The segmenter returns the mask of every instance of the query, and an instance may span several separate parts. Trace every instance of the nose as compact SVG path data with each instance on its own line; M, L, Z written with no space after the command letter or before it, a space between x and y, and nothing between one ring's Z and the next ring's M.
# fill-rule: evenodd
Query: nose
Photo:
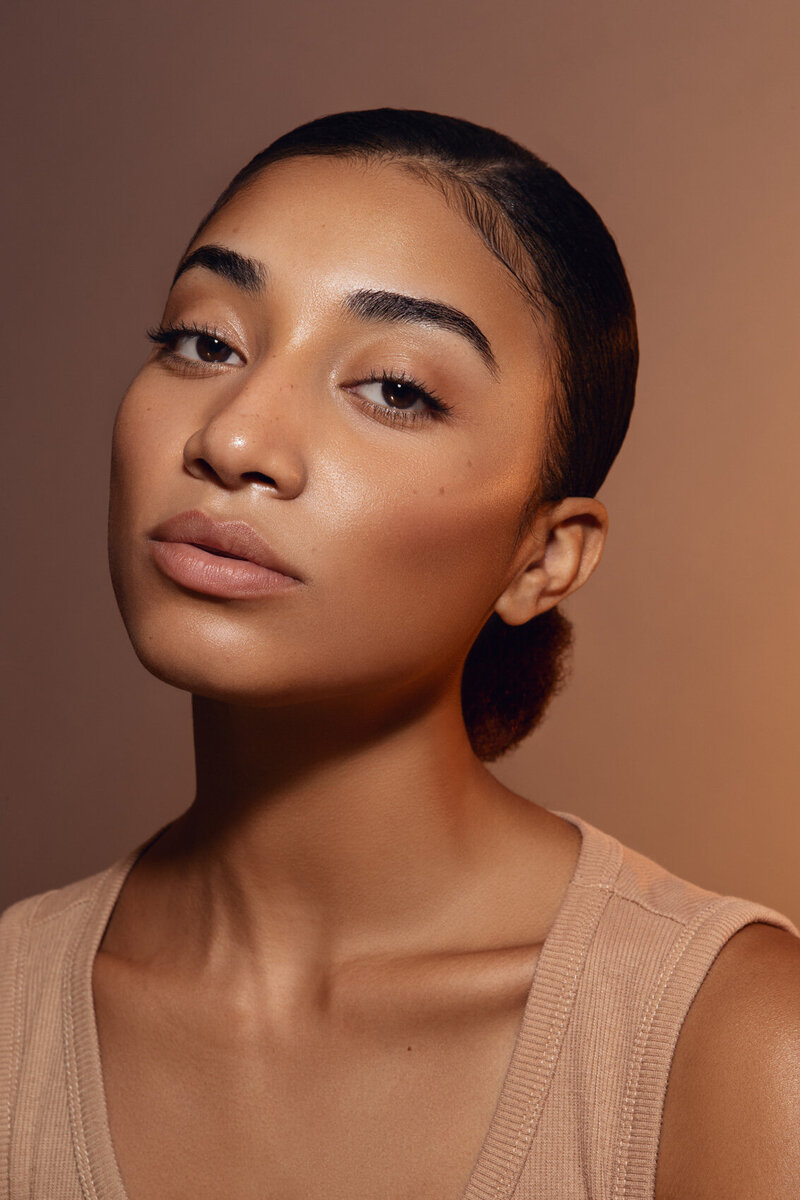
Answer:
M297 399L293 385L253 377L223 401L216 403L205 421L186 441L183 452L184 467L194 478L211 480L228 489L237 490L253 484L261 485L283 498L292 498L302 492L306 479L306 468L296 416Z

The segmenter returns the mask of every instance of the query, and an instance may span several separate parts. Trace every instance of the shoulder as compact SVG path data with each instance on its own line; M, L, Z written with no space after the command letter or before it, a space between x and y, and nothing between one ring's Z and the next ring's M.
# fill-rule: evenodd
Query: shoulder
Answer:
M85 915L90 908L106 872L101 872L58 888L26 897L13 903L0 913L0 980L4 987L12 987L12 977L19 969L26 974L37 965L46 971L62 958L72 937L76 934Z
M671 1067L662 1120L654 1200L769 1200L788 1200L796 1195L796 1182L800 1174L800 1149L796 1132L800 1124L800 939L786 930L757 921L741 928L723 945L692 1002L680 1032Z
M133 864L152 843L158 839L171 822L168 822L142 843L101 870L58 887L29 896L15 902L0 912L0 963L7 963L14 955L20 961L41 957L46 961L52 952L59 953L85 926L94 933L98 924L104 925Z
M53 889L28 896L14 902L0 912L0 929L7 937L27 928L33 928L54 918L66 914L78 906L85 904L92 896L107 871L95 874Z

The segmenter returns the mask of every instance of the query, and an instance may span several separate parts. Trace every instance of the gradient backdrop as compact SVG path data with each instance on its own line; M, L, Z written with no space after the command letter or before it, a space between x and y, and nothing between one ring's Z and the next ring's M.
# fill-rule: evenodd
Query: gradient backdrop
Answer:
M496 768L504 781L547 807L576 812L676 872L712 889L760 900L800 920L798 782L800 537L796 523L800 416L798 397L798 12L795 0L520 0L372 3L139 0L135 3L41 2L11 4L3 36L11 210L5 219L8 310L3 320L5 561L13 570L2 592L8 653L0 858L0 905L102 869L188 805L193 787L188 697L148 677L131 651L113 600L104 557L108 447L115 406L147 350L142 331L157 318L175 262L195 224L236 168L279 133L322 112L387 104L443 111L500 128L551 161L593 202L617 238L637 300L643 351L638 402L628 439L601 495L612 513L612 532L600 572L566 608L578 627L573 679L538 735Z

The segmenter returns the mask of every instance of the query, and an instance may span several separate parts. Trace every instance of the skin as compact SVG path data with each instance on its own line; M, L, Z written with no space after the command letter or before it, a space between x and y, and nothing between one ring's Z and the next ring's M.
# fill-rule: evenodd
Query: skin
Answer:
M235 352L225 363L197 366L155 349L124 397L114 430L109 537L111 570L120 609L138 656L156 676L193 694L197 797L128 875L94 964L93 983L111 1128L131 1200L218 1196L220 1178L238 1197L316 1197L323 1169L326 1200L353 1194L421 1197L436 1178L438 1196L459 1195L489 1125L536 961L575 866L580 838L575 827L501 786L471 751L461 715L459 676L470 645L492 611L511 624L523 624L581 587L599 562L609 521L600 501L573 497L539 510L524 537L517 538L518 516L538 476L546 435L553 344L505 269L439 192L396 165L302 158L272 167L214 218L191 246L218 245L263 263L269 285L257 296L202 266L182 274L168 296L164 319L210 326ZM303 580L292 590L257 600L221 600L180 589L154 566L148 534L163 519L192 508L253 525ZM494 373L464 336L435 326L361 320L342 309L343 297L359 289L392 291L456 306L488 336L498 366ZM451 406L447 418L390 423L371 372L386 368L412 375Z
M672 1064L662 1120L654 1200L795 1200L800 1168L800 940L784 930L756 922L738 931L722 948L698 992L681 1029Z

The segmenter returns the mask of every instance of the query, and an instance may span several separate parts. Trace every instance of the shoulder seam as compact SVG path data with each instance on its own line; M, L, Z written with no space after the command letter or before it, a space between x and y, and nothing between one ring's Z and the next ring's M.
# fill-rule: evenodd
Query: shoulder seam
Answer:
M35 913L31 921L31 925L39 928L51 921L55 920L69 912L73 909L87 904L91 900L91 895L85 895L73 901L66 906L38 920L37 921Z
M649 913L672 921L678 925L685 927L694 919L694 915L690 918L682 918L664 910L660 910L635 897L624 894L615 887L613 890L615 896L624 902L635 905L640 908ZM702 908L703 912L714 901L707 901Z
M681 926L689 925L689 919L678 917L671 913L653 907L638 898L627 895L620 891L616 884L598 882L594 883L587 883L575 880L575 885L588 889L595 889L606 890L621 900L635 905L652 914L672 921Z

